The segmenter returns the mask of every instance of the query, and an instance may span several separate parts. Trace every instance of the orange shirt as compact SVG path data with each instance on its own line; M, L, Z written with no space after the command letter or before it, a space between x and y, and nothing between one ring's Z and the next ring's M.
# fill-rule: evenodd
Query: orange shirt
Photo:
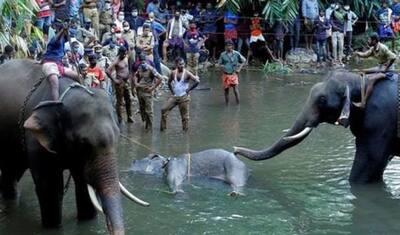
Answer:
M262 34L260 23L260 18L256 17L258 18L255 18L251 19L251 27L250 25L251 31L251 36L258 36Z
M89 65L88 72L87 70L88 75L92 75L100 82L105 80L104 74L102 70L97 66L96 66L93 68L92 69ZM92 87L97 87L100 85L95 83L94 83L93 82Z

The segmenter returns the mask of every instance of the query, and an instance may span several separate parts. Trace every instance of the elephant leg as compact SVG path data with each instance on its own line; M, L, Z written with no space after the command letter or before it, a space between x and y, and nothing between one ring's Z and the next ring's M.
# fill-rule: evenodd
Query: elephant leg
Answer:
M1 170L0 186L0 190L4 199L7 200L15 200L18 194L17 189L17 182L19 181L26 169L27 168L18 168L7 166L9 167L3 167Z
M367 183L378 182L382 181L384 171L388 163L391 158L390 149L390 137L383 135L379 137L371 137L371 134L364 134L362 138L358 137L356 140L356 154L351 171L350 178L350 183Z
M62 217L63 186L63 175L62 168L53 163L55 157L51 156L52 160L44 156L39 156L47 160L45 161L37 161L31 169L31 171L35 185L35 187L40 206L42 222L42 226L49 228L56 228L61 227Z
M83 179L85 179L82 173L80 172L75 171L71 171L72 176L74 180L75 186L76 205L77 209L77 218L81 221L88 220L92 219L96 217L97 213L90 199L87 188L87 182Z

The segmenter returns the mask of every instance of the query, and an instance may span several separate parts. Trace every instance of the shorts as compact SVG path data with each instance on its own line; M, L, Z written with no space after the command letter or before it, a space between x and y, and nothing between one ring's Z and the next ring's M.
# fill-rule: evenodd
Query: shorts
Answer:
M222 77L223 87L225 89L227 89L231 87L239 84L239 82L238 75L236 73L232 74L228 74L224 73Z
M314 21L310 19L306 18L304 20L305 31L308 33L312 33L314 28Z
M237 30L235 29L231 30L225 30L224 33L224 39L227 40L236 40L238 37Z
M169 41L167 42L168 46L172 47L176 47L181 48L183 49L184 45L183 39L178 37L173 37L167 40Z
M53 62L44 62L42 65L42 72L46 75L44 76L48 77L51 75L57 75L58 77L63 76L64 76L65 70L64 72L64 68L62 64L60 64Z

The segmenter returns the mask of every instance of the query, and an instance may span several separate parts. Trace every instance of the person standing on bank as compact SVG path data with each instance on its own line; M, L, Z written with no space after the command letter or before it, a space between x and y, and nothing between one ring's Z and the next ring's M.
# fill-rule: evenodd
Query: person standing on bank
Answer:
M222 68L223 72L222 79L226 105L230 104L229 103L229 88L233 88L237 104L239 104L239 92L238 90L239 78L238 76L243 66L245 65L246 61L245 57L237 51L233 50L234 44L232 40L227 40L225 43L225 51L221 53L218 63Z
M161 115L162 113L160 130L163 131L166 129L167 118L170 111L179 104L180 115L181 114L183 132L187 132L189 125L189 113L190 93L193 89L197 87L200 81L198 76L193 75L191 72L185 69L185 62L182 58L178 57L175 62L176 62L176 69L171 72L170 77L168 81L168 86L172 95L165 103L162 108ZM190 81L192 81L192 85L190 87Z

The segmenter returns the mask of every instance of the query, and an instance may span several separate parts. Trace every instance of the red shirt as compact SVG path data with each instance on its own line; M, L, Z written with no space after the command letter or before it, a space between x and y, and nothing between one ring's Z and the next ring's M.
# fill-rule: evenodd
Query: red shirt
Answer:
M93 75L99 82L100 80L100 82L105 80L104 74L102 70L97 66L96 66L93 68L89 67L87 71L88 75ZM94 82L93 82L91 86L92 87L96 88L100 87L100 84L98 84Z
M50 17L51 16L51 12L50 5L48 1L49 0L36 0L36 1L40 8L39 12L37 13L37 17L40 18Z

